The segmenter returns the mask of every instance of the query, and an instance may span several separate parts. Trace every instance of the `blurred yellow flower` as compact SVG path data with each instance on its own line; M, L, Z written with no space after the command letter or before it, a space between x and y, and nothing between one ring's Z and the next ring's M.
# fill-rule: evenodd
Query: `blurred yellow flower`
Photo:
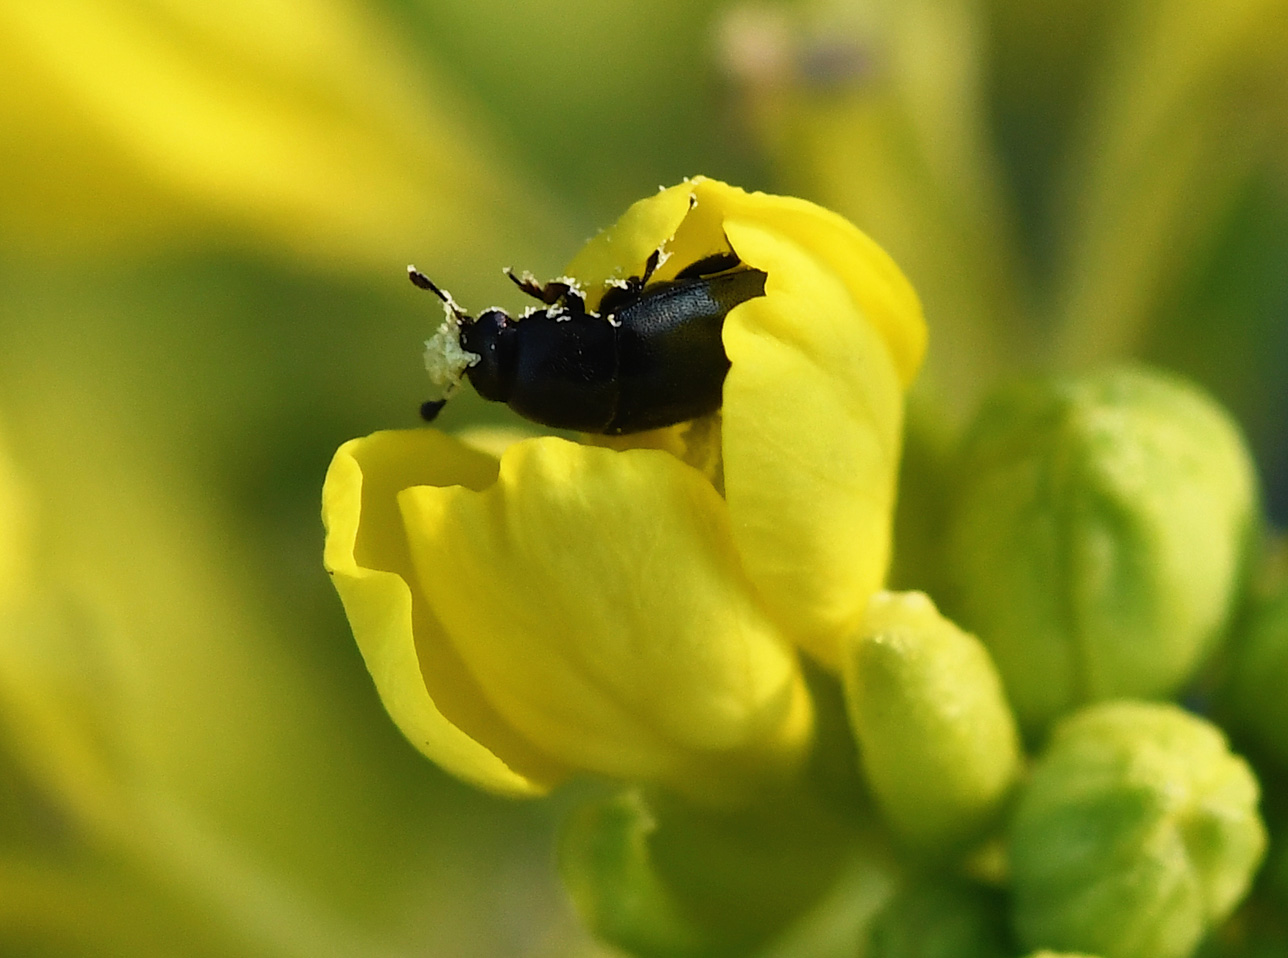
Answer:
M459 249L435 241L473 229L477 235L517 236L552 219L461 106L447 83L429 71L371 7L347 0L296 0L268 5L251 0L229 0L214 6L189 0L57 0L36 4L3 0L0 4L0 128L6 129L5 190L0 200L0 240L6 246L45 252L130 250L139 241L207 240L221 232L334 265L386 268L405 259L408 248L441 263L460 257Z
M393 934L373 919L352 914L373 874L398 870L378 851L387 832L405 841L409 823L371 792L398 787L396 777L359 764L343 740L345 706L310 686L298 654L286 654L286 627L250 599L250 561L225 510L208 500L157 482L165 464L108 416L87 422L70 413L89 401L76 385L48 383L33 405L64 431L23 429L39 415L17 403L3 410L13 429L19 499L0 448L0 577L0 600L0 938L48 954L335 956L378 954ZM366 780L346 794L356 768Z
M841 637L854 629L886 571L905 391L918 367L926 336L915 294L889 258L847 221L804 201L747 192L699 178L641 201L584 249L568 268L595 299L609 282L637 274L652 251L666 247L662 280L704 256L731 248L743 262L768 274L765 294L730 311L723 340L731 361L721 418L588 445L548 437L519 441L497 459L434 431L380 433L342 446L325 486L326 561L385 705L410 739L449 771L487 788L517 794L540 792L575 770L661 782L702 797L722 793L747 774L789 763L809 738L812 711L791 646L799 645L833 665Z

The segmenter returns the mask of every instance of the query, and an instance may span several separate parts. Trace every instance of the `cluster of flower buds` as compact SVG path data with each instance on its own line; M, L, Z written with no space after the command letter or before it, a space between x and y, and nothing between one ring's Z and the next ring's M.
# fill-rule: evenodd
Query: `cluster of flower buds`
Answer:
M986 404L941 481L913 486L953 490L940 546L916 575L936 593L886 591L905 393L920 363L925 333L915 294L886 254L846 222L810 204L695 179L636 204L568 267L594 301L655 258L660 282L717 253L765 273L764 293L729 310L722 335L730 363L720 414L641 434L519 440L499 455L433 430L377 434L342 447L325 484L326 560L384 704L413 743L450 772L495 792L533 796L573 777L597 781L565 824L559 867L575 905L596 935L641 958L957 958L1187 958L1201 946L1232 955L1276 931L1245 915L1284 888L1263 881L1243 908L1268 846L1257 774L1231 750L1218 720L1282 765L1288 756L1288 595L1242 615L1260 526L1254 470L1239 433L1224 412L1190 385L1135 367L1011 388Z

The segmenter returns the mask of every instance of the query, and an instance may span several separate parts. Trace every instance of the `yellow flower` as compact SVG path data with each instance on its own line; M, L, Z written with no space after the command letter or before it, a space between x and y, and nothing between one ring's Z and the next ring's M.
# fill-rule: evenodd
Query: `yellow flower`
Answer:
M544 206L492 144L450 88L372 6L351 0L295 0L278 4L230 0L213 5L197 0L52 0L40 3L0 2L0 125L7 147L3 157L6 188L0 195L0 235L7 248L60 254L129 250L134 242L154 247L227 233L312 261L322 258L334 266L387 269L414 249L419 257L461 262L460 246L440 241L469 224L486 243L543 222Z
M589 445L548 437L518 441L498 459L432 430L380 433L345 444L334 459L325 487L326 561L386 707L413 743L451 772L490 789L515 794L540 793L576 769L667 784L696 795L722 794L747 775L789 765L810 737L811 710L793 647L798 645L834 665L840 639L856 628L886 569L905 391L920 361L925 335L917 298L898 269L878 247L840 217L800 200L746 192L699 178L637 203L610 229L591 241L567 270L588 289L591 307L608 282L636 274L659 246L670 254L656 278L665 279L702 257L731 247L744 262L767 273L766 293L731 310L722 334L731 361L720 418Z

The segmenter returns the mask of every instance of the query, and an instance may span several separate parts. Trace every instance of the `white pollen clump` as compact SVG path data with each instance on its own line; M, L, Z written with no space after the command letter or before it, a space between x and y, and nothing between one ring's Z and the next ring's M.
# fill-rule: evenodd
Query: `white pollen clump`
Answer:
M435 334L425 344L424 363L431 382L440 394L429 398L433 400L447 399L458 387L467 369L480 361L482 357L463 348L460 343L460 322L450 306L445 304L446 317Z
M556 283L566 285L572 295L585 299L586 293L584 286L577 279L567 276L560 276L553 281Z

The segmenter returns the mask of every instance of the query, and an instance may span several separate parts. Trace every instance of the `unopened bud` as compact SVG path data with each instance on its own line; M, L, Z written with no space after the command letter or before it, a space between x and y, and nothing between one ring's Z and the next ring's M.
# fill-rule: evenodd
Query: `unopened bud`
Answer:
M1266 846L1266 832L1257 810L1259 786L1246 762L1229 752L1224 736L1214 725L1173 705L1120 701L1089 707L1060 723L1020 797L1010 836L1015 927L1023 946L1081 950L1112 958L1186 958L1209 929L1227 917L1245 894Z
M983 645L940 615L925 594L915 593L880 593L871 600L860 633L846 646L842 666L849 711L865 774L888 822L907 843L926 852L946 853L979 836L993 820L1021 768L1018 734L996 671Z
M1253 466L1237 428L1223 410L1192 386L1160 373L1128 368L1014 388L989 402L970 434L961 466L962 493L955 508L948 548L948 571L955 583L956 615L990 647L1022 725L1034 732L1078 704L1116 697L1168 697L1183 687L1223 633L1239 586L1256 497Z

